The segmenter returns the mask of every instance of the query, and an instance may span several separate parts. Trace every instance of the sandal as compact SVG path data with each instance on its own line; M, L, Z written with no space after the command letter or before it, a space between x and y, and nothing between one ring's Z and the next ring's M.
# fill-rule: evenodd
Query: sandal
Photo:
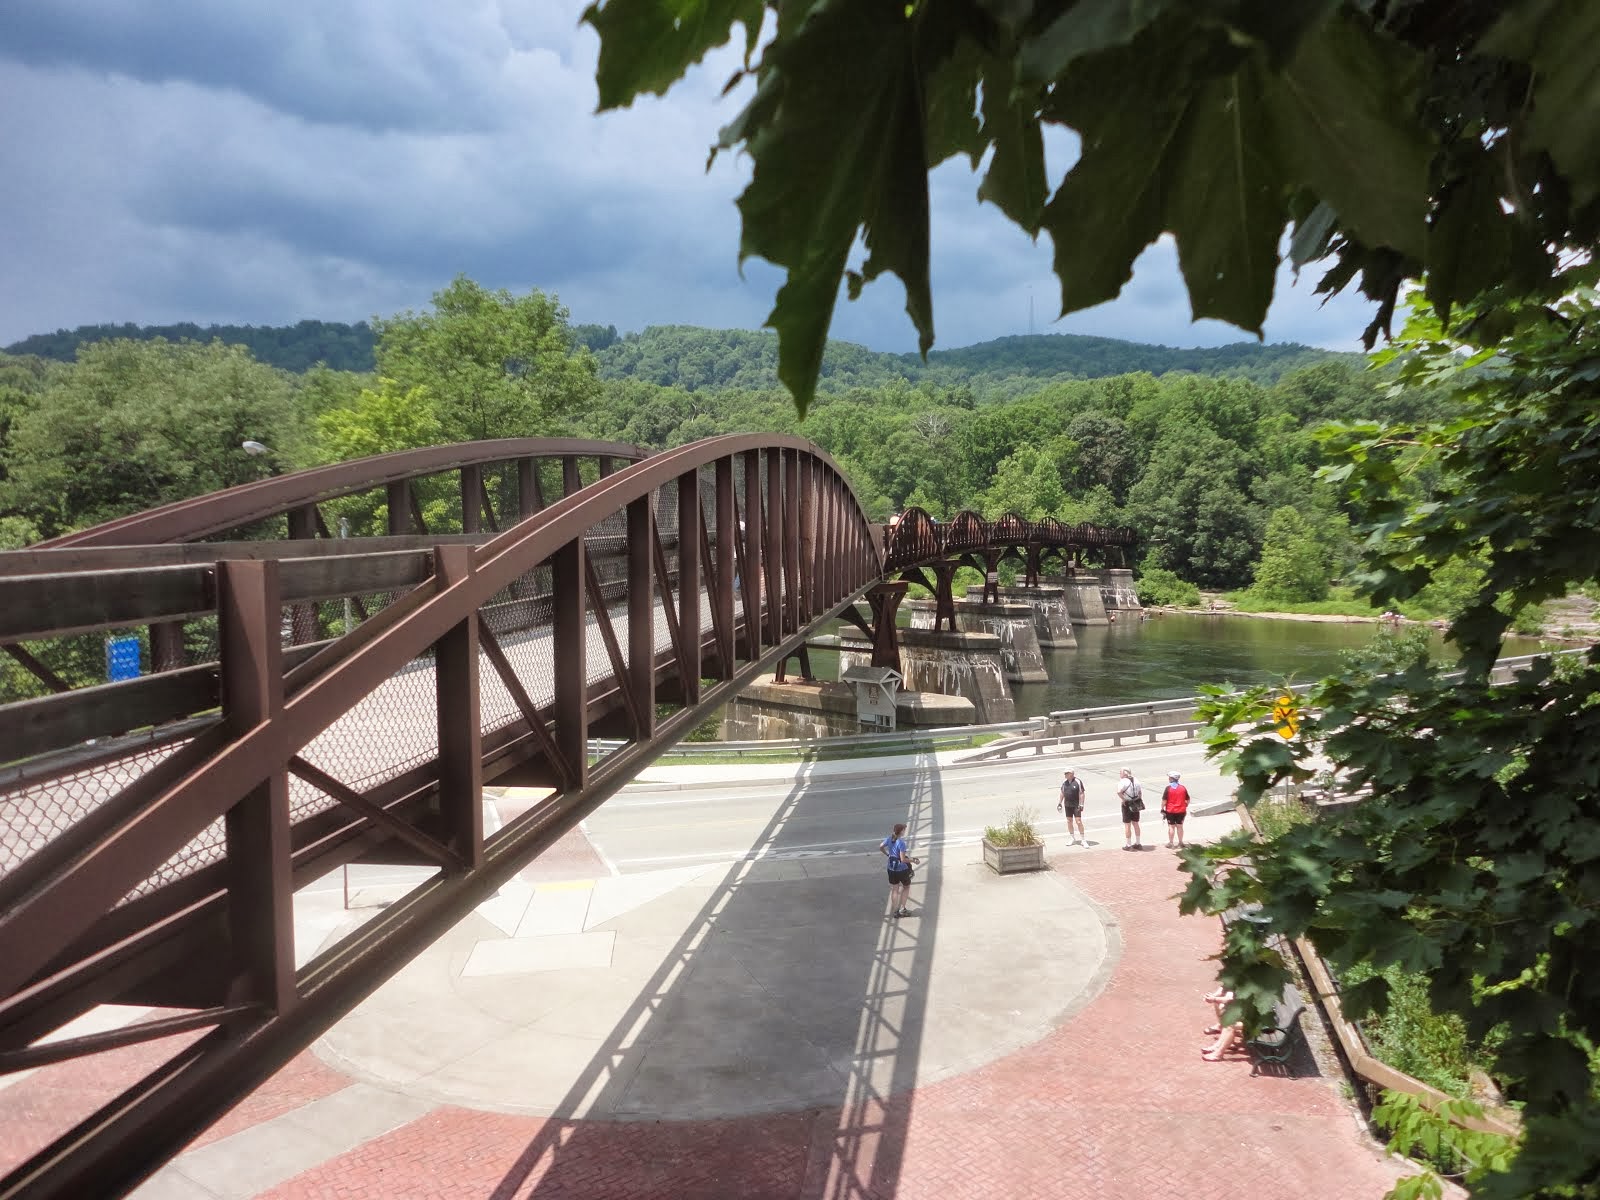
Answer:
M1202 1032L1205 1035L1219 1035L1221 1031L1221 1027L1218 1025L1212 1025L1203 1029Z

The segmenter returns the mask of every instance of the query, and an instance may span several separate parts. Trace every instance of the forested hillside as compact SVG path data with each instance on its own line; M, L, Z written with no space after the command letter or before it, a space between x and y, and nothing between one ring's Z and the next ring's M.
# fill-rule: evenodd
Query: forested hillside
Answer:
M117 325L95 325L31 336L4 348L11 355L31 355L72 363L80 346L115 339L142 341L152 340L209 342L213 340L245 347L256 361L288 371L301 373L320 364L336 370L363 371L372 370L374 335L368 325L304 320L290 326L197 325L189 322L163 326Z
M1322 458L1312 429L1328 420L1409 419L1427 410L1424 392L1391 393L1353 356L1257 345L1190 352L1060 335L1010 339L919 360L836 344L824 367L824 384L804 421L772 375L775 340L768 334L666 327L620 337L609 327L571 325L564 309L539 292L517 297L458 278L425 313L403 313L366 326L320 327L373 339L373 373L321 368L293 373L223 340L105 339L81 344L74 363L33 355L0 356L0 545L16 545L275 471L436 443L511 436L580 435L663 448L724 432L785 431L811 438L840 461L873 518L916 504L943 518L962 508L1132 525L1142 534L1141 566L1209 587L1243 587L1271 576L1300 598L1316 599L1352 556L1345 518L1332 493L1313 478ZM381 527L381 503L373 498L342 506L356 531ZM270 455L253 459L239 449L245 438L269 445ZM436 516L448 526L452 497L441 492Z
M1159 376L1172 372L1236 376L1271 384L1288 371L1339 357L1359 364L1359 356L1334 354L1298 345L1242 343L1211 349L1176 349L1112 339L1063 334L1008 337L959 349L932 352L926 364L915 354L881 354L851 343L830 342L821 367L819 390L835 393L855 387L878 387L898 381L934 384L949 388L970 387L979 398L1017 395L1045 380L1098 378L1141 371ZM598 354L602 378L631 378L692 391L720 388L777 388L777 336L767 331L709 330L685 326L658 326L611 340Z
M1080 335L1049 334L1009 337L963 348L933 352L925 364L917 355L880 353L852 343L830 342L822 370L821 388L834 392L901 381L972 388L979 397L1019 395L1040 381L1062 378L1097 378L1142 371L1158 376L1172 372L1236 376L1271 384L1288 371L1341 356L1297 345L1244 342L1218 348L1182 349ZM571 341L594 352L602 379L632 379L694 391L723 388L777 389L777 335L766 331L718 330L687 326L656 326L621 336L614 326L571 325ZM337 371L372 371L376 336L368 323L344 324L309 320L283 327L179 324L166 326L96 325L29 337L6 348L6 353L73 362L80 346L109 340L221 342L244 347L260 363L299 374L320 364Z

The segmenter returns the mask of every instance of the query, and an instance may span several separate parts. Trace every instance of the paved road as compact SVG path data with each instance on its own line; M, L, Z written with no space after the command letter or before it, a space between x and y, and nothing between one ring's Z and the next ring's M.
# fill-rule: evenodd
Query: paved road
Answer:
M1048 843L1066 839L1065 819L1054 809L1064 766L1071 765L1087 785L1085 826L1092 842L1121 842L1122 830L1115 792L1119 767L1130 767L1146 789L1147 810L1142 830L1146 843L1166 842L1156 798L1169 770L1180 770L1197 807L1228 801L1231 791L1197 742L1179 741L1072 755L1056 752L957 766L961 753L927 757L918 770L862 779L873 766L846 761L827 764L833 771L745 786L703 786L704 767L656 766L587 821L589 838L620 872L737 858L786 859L871 850L895 822L907 822L914 845L922 850L976 844L985 826L1002 824L1019 805L1033 811Z

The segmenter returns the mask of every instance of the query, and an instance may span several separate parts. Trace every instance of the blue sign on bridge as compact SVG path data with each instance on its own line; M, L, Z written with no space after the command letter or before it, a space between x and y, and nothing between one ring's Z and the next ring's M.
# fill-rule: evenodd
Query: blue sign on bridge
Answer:
M105 644L108 683L138 678L141 674L141 643L138 636L107 637Z

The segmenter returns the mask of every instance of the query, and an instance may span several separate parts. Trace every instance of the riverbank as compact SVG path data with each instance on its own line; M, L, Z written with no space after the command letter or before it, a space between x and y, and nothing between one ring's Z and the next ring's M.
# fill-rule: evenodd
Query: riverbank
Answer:
M1321 614L1280 612L1246 611L1229 606L1220 601L1213 607L1155 606L1148 611L1207 617L1238 617L1326 624L1381 624L1384 617L1347 614ZM1423 625L1428 623L1409 621L1402 618L1401 625ZM1437 626L1444 626L1441 621Z
M1442 619L1423 621L1402 616L1387 618L1381 614L1339 614L1241 610L1222 598L1222 593L1202 593L1205 603L1200 606L1153 606L1147 611L1206 617L1238 617L1321 624L1359 624L1378 625L1391 621L1398 627L1419 627L1445 631L1449 623ZM1576 645L1588 645L1600 640L1600 605L1580 594L1574 594L1559 600L1546 603L1539 633L1529 635L1541 640Z

